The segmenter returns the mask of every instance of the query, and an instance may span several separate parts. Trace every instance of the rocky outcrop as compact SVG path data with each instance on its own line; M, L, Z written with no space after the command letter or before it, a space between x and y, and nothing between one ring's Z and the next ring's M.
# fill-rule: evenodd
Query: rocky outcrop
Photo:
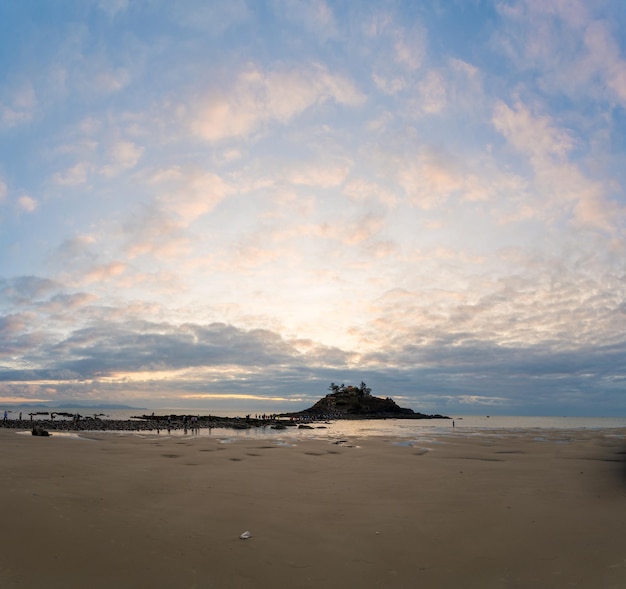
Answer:
M318 419L322 417L336 419L375 419L392 418L415 419L449 419L449 417L438 414L431 415L415 412L411 409L398 406L390 397L382 398L371 395L371 391L363 382L360 387L342 385L338 386L332 384L330 388L333 392L318 401L311 407L299 412L281 415L285 417Z
M150 415L121 420L85 417L66 419L61 419L9 420L0 421L0 427L8 429L30 430L32 435L39 436L51 435L47 432L61 431L65 432L116 431L140 432L183 431L193 432L194 427L201 429L223 428L228 429L248 429L270 427L295 426L292 422L286 425L274 415L266 418L241 417L198 416L195 423L190 420L191 416L179 415Z

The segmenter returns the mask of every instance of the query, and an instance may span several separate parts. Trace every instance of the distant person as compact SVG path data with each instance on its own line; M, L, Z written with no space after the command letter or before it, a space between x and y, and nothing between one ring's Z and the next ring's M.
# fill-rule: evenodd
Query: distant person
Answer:
M452 424L453 429L455 426L455 422L453 419Z
M3 421L7 421L8 419L8 414L7 410L4 410L4 412Z

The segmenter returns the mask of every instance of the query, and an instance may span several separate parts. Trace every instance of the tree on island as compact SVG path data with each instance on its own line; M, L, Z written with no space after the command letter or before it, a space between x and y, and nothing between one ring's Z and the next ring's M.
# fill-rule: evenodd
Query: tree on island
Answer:
M332 382L328 389L331 390L332 394L339 395L356 395L360 398L367 397L371 395L371 388L367 387L366 382L361 382L360 387L354 387L356 386L342 384L339 386Z

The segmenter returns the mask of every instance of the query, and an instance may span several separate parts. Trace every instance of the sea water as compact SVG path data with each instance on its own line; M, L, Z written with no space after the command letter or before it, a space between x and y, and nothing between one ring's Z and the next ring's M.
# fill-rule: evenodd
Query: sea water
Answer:
M325 422L315 422L309 425L314 429L296 429L290 426L285 435L305 438L310 437L358 437L422 438L441 435L465 435L496 434L500 432L525 432L535 430L539 433L548 430L582 430L626 428L626 417L615 418L579 417L540 417L506 416L491 417L479 416L460 416L453 419L426 419L422 420L392 419L366 420L340 420ZM249 430L236 430L236 437L247 437L276 435L276 430L262 431L270 428L257 428Z
M585 430L619 428L626 428L626 417L565 417L543 416L489 416L463 415L448 419L423 419L333 420L326 422L314 422L308 425L313 429L300 429L296 426L290 426L285 430L275 430L268 426L237 430L226 428L202 428L198 435L229 439L275 438L279 440L321 438L339 441L343 438L385 437L411 439L421 439L441 435L480 435L537 430L538 434L546 430ZM105 410L81 407L57 409L67 413L77 413L86 417L98 416L103 419L128 420L139 416L152 414L152 410L144 409ZM23 420L31 419L29 413L37 410L30 408L11 407L8 419L17 419L21 411ZM222 412L210 412L205 409L177 410L176 414L229 416ZM49 415L33 415L33 420L50 419ZM170 435L185 435L184 429L176 429ZM165 415L169 412L159 408L153 412L157 415ZM138 433L136 435L157 435L155 431ZM56 415L55 420L66 420L71 418ZM168 435L164 428L159 435ZM190 429L187 435L192 435Z

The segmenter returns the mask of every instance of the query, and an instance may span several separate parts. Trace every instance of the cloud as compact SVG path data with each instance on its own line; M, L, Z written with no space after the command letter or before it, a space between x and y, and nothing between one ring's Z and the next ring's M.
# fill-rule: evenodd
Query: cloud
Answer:
M376 200L391 208L395 206L398 202L398 196L396 192L375 182L362 179L355 179L346 183L343 189L343 193L347 195L351 198L357 201L362 201L368 199Z
M425 210L431 210L442 205L453 195L461 193L465 185L463 171L453 157L442 151L424 147L416 157L400 164L397 171L397 181L413 204Z
M245 0L233 0L207 3L202 0L180 0L174 4L168 6L168 11L178 25L205 35L217 37L232 27L244 24L251 18L252 14Z
M122 68L112 70L104 70L97 73L94 79L94 86L100 91L107 94L112 94L118 92L129 84L130 80L130 75L128 71Z
M493 122L496 129L501 132L514 147L523 153L528 154L535 165L540 166L547 160L565 160L576 144L575 140L567 130L555 126L549 116L545 115L534 116L527 107L518 101L512 108L500 100L494 107Z
M117 277L125 273L128 267L127 264L120 262L111 262L106 264L97 266L91 268L85 273L84 278L87 283L107 281Z
M616 367L626 351L622 338L626 313L615 315L615 298L587 296L595 287L587 283L534 294L535 281L502 283L500 291L471 304L453 293L432 292L432 298L407 291L396 291L386 296L384 321L375 330L376 350L364 351L358 356L308 340L288 340L271 330L238 328L224 323L175 323L140 320L142 313L154 314L154 310L121 308L100 316L95 308L82 318L92 318L82 328L75 323L69 333L61 331L33 332L30 327L43 322L52 327L63 319L64 311L88 310L95 300L84 293L67 298L63 293L52 294L57 286L28 276L13 283L24 292L44 297L38 304L37 313L49 313L47 321L31 313L0 318L0 329L7 342L7 353L22 354L29 368L5 362L0 375L0 387L6 395L42 396L45 388L53 389L53 395L69 394L84 398L97 395L113 398L141 397L154 400L168 390L191 394L232 393L298 399L303 405L321 396L330 382L368 381L377 394L404 395L410 406L441 411L488 406L509 408L522 405L528 409L549 402L556 407L567 401L571 412L577 395L603 390L603 400L626 376ZM514 328L530 336L538 312L550 313L555 319L555 327L568 321L576 325L577 340L548 330L533 340L506 337L506 331ZM570 320L571 300L580 295L580 311ZM597 319L612 321L613 341ZM554 399L555 387L562 394Z
M458 395L454 400L459 403L463 405L471 405L490 406L505 405L509 403L509 399L502 397L490 397L478 395Z
M369 213L351 225L344 226L343 231L339 234L342 242L347 245L352 246L359 245L372 239L379 234L385 224L385 219L383 217Z
M157 198L165 214L175 217L185 226L214 209L233 189L223 178L214 173L195 168L183 169L176 166L157 171L151 182L163 187L163 193Z
M15 83L12 88L8 89L8 96L4 100L0 100L0 120L3 126L8 128L23 124L31 121L38 106L38 101L34 87L30 80L24 79Z
M23 276L11 279L4 279L0 278L0 296L8 300L19 304L46 296L59 290L62 286L57 282L49 279L36 276Z
M17 198L17 206L19 210L28 213L32 213L37 209L38 205L37 200L32 197L28 195L23 195Z
M0 373L0 380L64 380L68 374L81 379L99 378L121 375L130 371L173 371L204 367L231 366L236 370L257 367L271 368L292 362L301 355L293 346L276 334L266 330L257 329L245 331L226 324L195 325L191 324L176 325L143 321L130 321L125 323L102 323L78 329L61 341L47 343L45 351L40 357L44 362L40 367L26 371L6 370ZM329 360L329 349L315 348L315 354ZM335 352L332 356L334 362L343 362L345 357ZM35 357L31 355L31 361L35 363Z
M128 0L98 0L98 6L102 11L106 12L109 16L113 17L120 13L125 12L128 8L129 5Z
M381 11L364 20L362 29L365 36L364 45L372 55L371 77L377 89L385 94L395 97L413 91L418 80L420 71L427 61L428 31L420 22L416 21L409 25L402 23L398 16L386 11ZM422 92L432 96L435 90L435 80L431 80L429 89L427 81L423 83Z
M559 259L535 260L518 250L516 255L507 257L508 266L517 269L512 276L490 281L469 276L464 279L472 286L464 290L442 289L434 282L429 289L402 290L394 289L376 301L377 319L373 321L366 336L370 339L377 338L383 349L390 350L388 359L401 365L458 362L465 364L475 361L484 364L486 357L481 360L473 358L473 354L483 355L486 348L496 356L506 349L517 350L521 357L534 356L534 348L549 356L565 353L576 355L577 351L598 346L624 345L621 331L626 325L626 317L620 307L620 302L602 287L603 276L593 279L577 266L576 256L569 254L567 263ZM425 260L432 260L432 255L424 255ZM416 285L421 283L420 277L416 277ZM468 272L467 263L462 264Z
M585 45L589 52L587 61L593 64L605 81L607 88L611 91L613 96L622 106L626 108L626 59L621 57L619 44L613 37L611 28L607 22L596 21L589 24L585 31L584 39Z
M602 183L586 177L579 167L570 161L570 156L579 143L569 130L560 128L546 115L534 115L526 106L519 102L511 107L500 101L495 106L492 122L494 126L518 152L528 157L535 174L535 184L539 191L540 198L536 200L536 206L544 210L548 219L552 221L563 216L563 208L566 203L572 203L569 208L576 224L599 229L614 233L621 222L621 216L616 204L606 199L606 188Z
M89 38L80 35L78 28L72 32L77 34L75 39L69 38L65 55L59 55L57 68L63 72L60 81L57 99L63 96L67 99L67 94L76 93L81 100L90 100L97 105L105 98L117 95L122 95L131 86L139 64L142 64L141 55L137 54L138 46L133 47L134 51L124 56L119 52L116 57L104 50L94 51L89 42Z
M64 283L68 287L78 288L100 286L105 288L110 287L114 283L120 288L122 281L129 270L128 264L118 260L107 259L115 249L114 244L117 245L116 235L110 234L103 238L93 235L79 235L64 241L49 255L49 271L56 271L58 280ZM104 247L108 250L106 256L103 251Z
M411 29L396 28L393 32L394 41L395 61L404 66L411 71L415 71L421 67L425 56L427 43L427 30L417 22Z
M118 141L112 145L109 151L109 163L104 166L101 171L105 176L112 176L117 174L122 171L134 168L138 163L144 152L144 148L130 141Z
M97 296L91 293L82 292L70 293L63 292L52 296L49 300L38 303L36 307L37 312L48 314L56 320L58 316L70 313L74 313L78 310L94 303L98 300Z
M403 76L392 76L388 77L379 72L373 72L372 78L377 88L384 93L390 95L395 95L405 90L409 85L408 80Z
M86 183L87 179L87 175L90 168L89 164L84 162L80 162L63 172L58 172L53 175L52 179L54 183L63 186L77 186Z
M315 35L316 40L326 40L337 36L338 32L338 27L333 10L325 0L273 0L272 4L274 11L278 17L289 21L299 27Z
M57 249L57 254L64 258L67 263L73 263L74 259L86 255L94 256L91 253L91 246L97 242L93 235L83 234L64 240Z
M434 71L430 71L422 81L418 85L420 97L419 102L422 111L426 113L432 114L441 112L444 108L447 102L447 96L446 85L442 75Z
M499 43L523 71L534 67L540 76L540 86L555 94L566 94L579 103L584 97L593 98L603 97L611 102L616 101L624 107L626 103L626 61L621 55L617 34L616 25L605 18L596 18L599 6L575 0L544 3L531 0L526 0L513 4L499 3L498 10L505 18L505 25L515 23L497 34Z
M25 314L13 314L1 317L0 318L0 334L2 334L3 340L7 341L15 335L24 331L26 326L29 322Z
M173 258L177 256L186 257L192 250L189 236L185 233L185 224L170 214L153 205L146 205L130 215L123 223L121 229L125 242L124 251L130 259L148 255L154 257Z
M371 39L376 39L386 34L394 25L394 18L392 12L379 10L364 17L361 22L361 29L365 37Z
M202 138L212 142L231 137L247 137L260 130L269 123L278 123L285 124L314 105L332 101L340 105L357 106L363 103L365 98L348 79L332 73L323 65L313 64L309 66L290 69L283 68L266 72L253 66L239 74L230 92L226 94L215 91L211 92L199 103L191 121L193 132Z
M345 164L317 165L313 164L309 165L292 166L287 175L287 180L292 183L299 185L315 186L328 188L338 186L344 182L350 171L350 163Z
M588 6L578 0L567 0L548 3L543 3L532 0L523 0L513 3L500 2L496 8L505 19L505 29L496 33L501 44L510 56L517 60L526 59L525 65L542 62L551 66L557 64L562 65L562 60L568 55L575 55L575 50L581 31L589 21L590 17ZM515 27L508 26L508 21L514 23Z
M64 142L55 147L55 155L65 163L67 157L79 161L52 174L51 179L54 184L64 187L82 186L88 184L90 188L101 183L96 176L101 175L108 179L112 179L124 172L135 168L140 164L145 152L145 148L133 141L125 139L108 139L108 132L103 129L102 122L92 118L87 118L79 122L64 138ZM123 119L115 122L119 129L116 134L120 133L123 127L125 132L129 132L130 126L129 119L136 119L127 114Z

